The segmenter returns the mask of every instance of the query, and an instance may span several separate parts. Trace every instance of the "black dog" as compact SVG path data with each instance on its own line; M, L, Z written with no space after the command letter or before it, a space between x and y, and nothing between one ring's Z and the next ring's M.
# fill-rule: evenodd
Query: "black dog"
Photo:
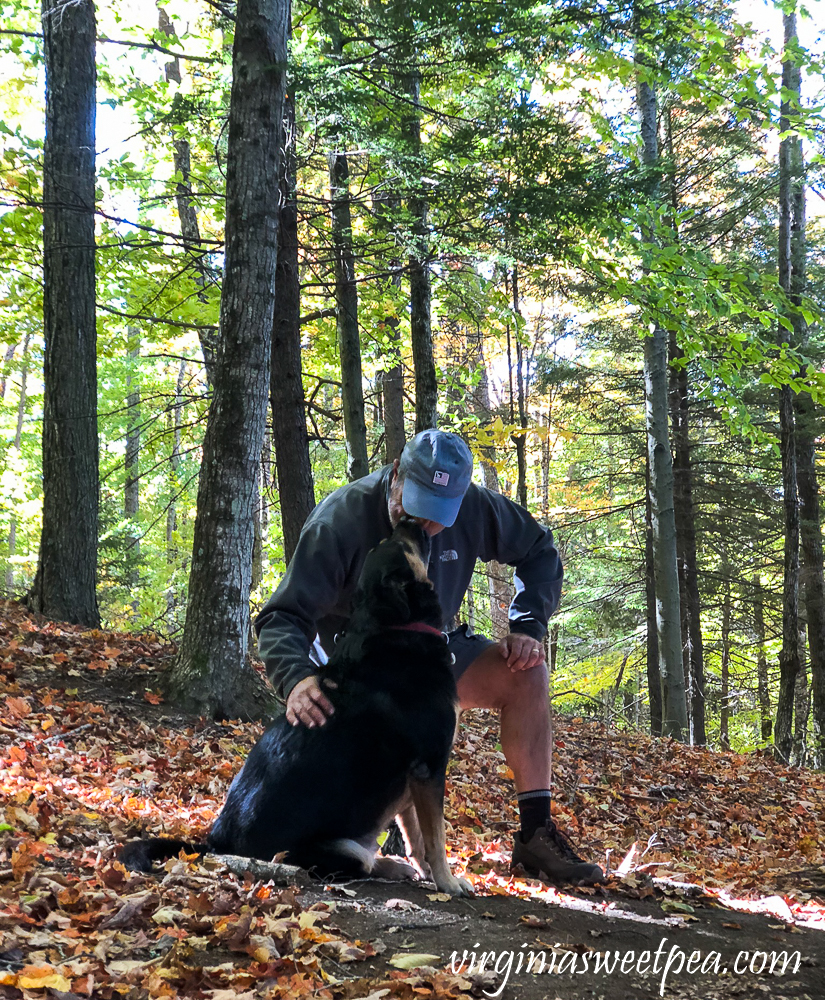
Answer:
M377 857L377 837L397 814L411 855L425 875L429 869L439 890L455 895L471 895L469 883L452 875L446 863L443 812L445 773L456 727L457 696L447 646L440 632L441 611L425 568L430 539L415 521L404 517L390 537L369 553L360 578L351 619L321 675L336 711L322 727L291 726L283 716L270 726L252 750L204 844L196 845L168 839L133 841L119 851L121 863L134 870L149 871L153 862L176 855L179 851L229 853L268 861L285 850L285 860L324 877L377 875L397 878L414 876L413 866L391 858Z

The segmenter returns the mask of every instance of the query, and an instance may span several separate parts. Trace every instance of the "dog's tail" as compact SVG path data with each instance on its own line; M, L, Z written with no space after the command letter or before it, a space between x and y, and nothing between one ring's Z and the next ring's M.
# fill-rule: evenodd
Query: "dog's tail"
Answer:
M187 841L169 838L150 838L150 839L130 841L118 850L117 855L118 860L129 870L147 873L152 872L152 867L155 862L167 860L179 854L182 849L187 854L203 854L209 850L208 845L192 843Z

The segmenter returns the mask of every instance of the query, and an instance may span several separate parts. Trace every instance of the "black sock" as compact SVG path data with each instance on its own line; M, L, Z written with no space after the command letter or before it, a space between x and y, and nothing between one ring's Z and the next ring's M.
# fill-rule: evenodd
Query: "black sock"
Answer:
M530 840L538 828L545 825L546 821L550 819L551 790L547 789L537 789L518 794L517 799L519 808L522 840L526 843Z

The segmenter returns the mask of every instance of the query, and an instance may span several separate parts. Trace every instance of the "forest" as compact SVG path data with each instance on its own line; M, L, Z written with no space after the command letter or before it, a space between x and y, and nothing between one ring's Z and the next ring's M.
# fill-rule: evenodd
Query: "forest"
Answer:
M743 751L767 748L783 763L825 765L825 595L820 504L823 376L822 65L815 20L792 0L769 7L725 2L414 0L161 0L43 0L41 9L11 1L2 5L0 121L0 586L7 597L57 622L157 636L176 645L166 696L215 718L260 718L263 694L251 662L250 621L282 576L307 513L333 489L393 461L413 432L434 426L458 432L474 451L477 481L516 500L552 529L565 564L565 594L546 641L555 710L694 744ZM504 635L513 576L506 566L479 564L460 616L479 632Z

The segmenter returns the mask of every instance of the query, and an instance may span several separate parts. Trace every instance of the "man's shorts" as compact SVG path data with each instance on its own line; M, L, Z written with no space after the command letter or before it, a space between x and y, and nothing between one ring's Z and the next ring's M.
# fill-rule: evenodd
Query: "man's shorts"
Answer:
M471 633L469 625L463 624L459 628L447 633L449 651L455 657L451 668L456 683L472 662L491 645L497 644L483 635ZM328 658L317 636L310 650L310 660L321 667L328 662Z
M452 672L456 683L473 661L485 651L488 647L497 644L485 636L471 632L469 625L464 624L457 629L447 633L449 651L454 655L454 662L452 666Z

